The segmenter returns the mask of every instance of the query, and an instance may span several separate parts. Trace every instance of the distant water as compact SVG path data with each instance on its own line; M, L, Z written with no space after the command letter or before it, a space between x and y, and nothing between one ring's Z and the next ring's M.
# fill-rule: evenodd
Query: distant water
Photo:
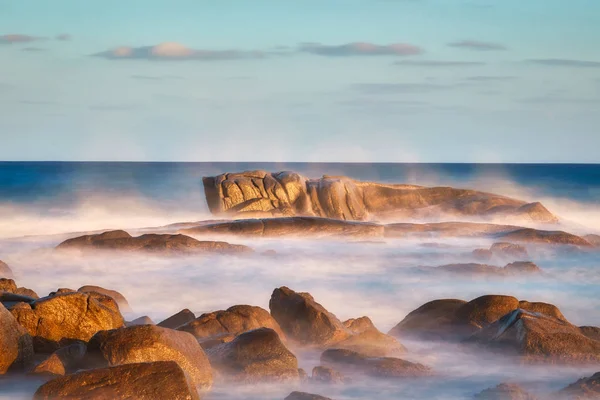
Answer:
M542 201L554 213L577 210L579 220L588 220L593 217L584 214L593 209L600 210L600 164L438 164L372 163L255 163L239 162L217 163L136 163L114 162L0 162L0 216L6 218L33 214L39 218L64 217L81 212L83 206L87 206L86 215L89 220L90 208L94 208L93 216L98 219L104 218L99 209L105 208L110 215L162 215L167 222L187 218L200 219L209 217L202 186L202 177L227 172L261 169L269 171L293 170L310 177L319 177L324 174L343 175L362 180L427 185L439 185L471 188L495 192L531 201ZM147 223L161 223L161 219ZM31 218L23 223L31 223Z

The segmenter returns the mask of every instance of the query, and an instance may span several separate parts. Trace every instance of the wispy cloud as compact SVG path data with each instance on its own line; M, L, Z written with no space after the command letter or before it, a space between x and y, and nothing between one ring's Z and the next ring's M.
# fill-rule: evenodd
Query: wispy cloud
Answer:
M423 93L427 93L454 88L462 85L451 85L428 83L361 83L359 84L350 85L352 89L364 94L392 94L405 93L410 94Z
M38 47L27 47L20 49L25 52L42 52L46 50L46 49Z
M600 62L598 61L577 60L569 59L530 59L525 62L529 63L548 66L559 67L564 67L587 68L600 68Z
M112 60L136 59L151 60L190 60L207 61L263 58L267 55L263 52L257 51L227 50L202 50L190 48L175 42L166 42L154 46L134 47L119 47L114 49L93 54L93 56L100 57Z
M424 67L442 67L440 68L449 67L466 67L486 65L484 62L466 61L454 61L432 60L407 60L403 61L398 61L393 64L401 66Z
M40 40L43 40L43 38L24 34L5 34L0 36L0 44L9 44L28 43Z
M129 77L136 80L149 81L157 81L178 80L183 80L183 77L175 75L162 75L158 76L142 75L132 75Z
M339 57L364 56L402 56L417 55L424 52L420 47L414 45L403 43L398 43L386 45L381 45L365 42L355 42L341 45L326 45L319 43L303 43L299 45L299 51L322 56Z
M65 33L64 33L56 36L55 39L61 41L68 41L72 39L72 35Z
M450 43L447 45L451 47L461 48L478 51L490 51L507 50L507 47L501 44L489 42L480 41L476 40L465 40Z
M465 80L479 82L486 82L505 81L514 80L518 78L515 76L469 76L471 77L466 77Z

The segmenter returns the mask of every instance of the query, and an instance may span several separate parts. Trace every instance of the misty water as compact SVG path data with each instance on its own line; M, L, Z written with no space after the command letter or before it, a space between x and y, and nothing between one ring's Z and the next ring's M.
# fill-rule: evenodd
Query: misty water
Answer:
M487 294L513 295L521 300L548 302L557 306L572 324L600 326L600 258L598 253L566 253L543 247L531 248L530 257L545 273L540 275L491 277L425 273L415 267L474 262L471 250L490 247L492 241L477 239L378 239L374 240L218 238L233 243L246 244L256 251L251 255L154 256L111 253L87 254L62 254L52 251L57 244L78 232L124 228L134 235L145 232L172 232L174 228L144 229L179 222L212 219L205 207L201 176L233 170L228 166L154 166L142 173L138 165L121 171L118 183L109 179L114 171L103 174L101 169L79 170L79 179L65 179L65 171L46 171L39 165L37 171L22 165L22 184L2 182L0 258L12 267L17 285L32 288L42 296L59 288L77 288L89 284L117 290L125 296L134 311L124 315L128 321L147 314L156 323L186 307L197 315L239 304L255 305L267 309L272 290L283 285L307 293L342 320L368 315L382 332L387 332L411 311L430 300L448 298L468 300ZM468 399L482 390L506 381L519 383L541 396L597 371L598 367L521 365L513 359L469 349L456 344L399 338L409 351L402 358L430 366L435 371L432 377L397 380L357 379L345 385L296 384L244 386L216 384L206 399L283 399L290 391L298 389L338 399ZM477 168L462 172L440 167L404 168L404 172L380 177L372 166L361 168L330 165L319 173L343 173L357 178L412 183L458 185L541 201L568 223L572 231L597 234L599 205L593 195L599 189L568 168L550 171L547 178L533 178L525 173L511 180L511 166L479 173ZM0 399L30 398L40 382L22 380L12 382L0 381ZM319 364L319 353L292 348L307 373ZM169 180L174 168L187 169L186 177ZM558 181L574 188L570 192L556 186ZM505 260L493 260L488 263L504 267ZM317 170L316 166L306 165L305 170ZM264 255L265 250L275 250L275 254Z

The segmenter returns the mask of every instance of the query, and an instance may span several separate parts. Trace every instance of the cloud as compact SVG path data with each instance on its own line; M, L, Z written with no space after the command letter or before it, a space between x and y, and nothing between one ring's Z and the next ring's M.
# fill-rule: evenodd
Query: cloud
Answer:
M44 38L32 36L24 34L6 34L4 35L0 35L0 44L9 44L28 43L40 40Z
M513 76L471 76L464 79L471 81L484 82L504 81L513 80L517 79L517 77Z
M589 68L600 68L600 62L596 61L577 60L567 59L531 59L525 61L528 63L543 65L547 66L564 67Z
M338 57L361 56L382 56L386 55L397 56L419 55L424 51L420 48L411 44L399 43L384 45L380 45L364 42L355 42L341 45L326 45L319 43L301 43L298 49L300 52L304 52L322 56Z
M159 76L139 75L131 75L130 78L138 80L149 81L156 81L177 80L181 80L184 78L183 77L175 75L163 75Z
M55 39L61 41L68 41L72 39L72 35L65 33L64 33L56 36Z
M242 59L261 58L265 57L265 53L257 51L225 50L203 50L193 49L176 42L165 42L154 46L134 47L129 47L125 46L94 54L93 56L100 57L112 60L133 59L156 60L194 60L205 61L228 60Z
M365 94L390 94L407 93L411 94L420 93L428 93L436 91L451 89L460 85L448 85L428 83L362 83L360 84L355 84L351 86L352 89Z
M453 47L468 49L478 51L486 51L503 50L507 50L506 46L502 45L502 44L486 42L474 40L462 40L464 41L453 42L448 44L448 46Z
M429 60L409 60L405 61L398 61L393 64L403 66L426 67L461 67L478 66L485 65L485 62L463 61L451 61Z

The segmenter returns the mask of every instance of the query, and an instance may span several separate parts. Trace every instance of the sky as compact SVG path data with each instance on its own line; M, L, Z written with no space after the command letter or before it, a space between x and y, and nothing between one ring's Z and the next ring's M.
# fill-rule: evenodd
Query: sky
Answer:
M371 162L600 162L600 1L596 0L175 0L84 0L0 0L0 160L163 161L312 161Z

